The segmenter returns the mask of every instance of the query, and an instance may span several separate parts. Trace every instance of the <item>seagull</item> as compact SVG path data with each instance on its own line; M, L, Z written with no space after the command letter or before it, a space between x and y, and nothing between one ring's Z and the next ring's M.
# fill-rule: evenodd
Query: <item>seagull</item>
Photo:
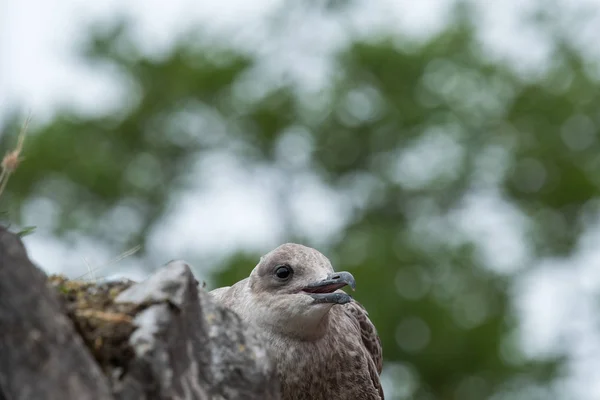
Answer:
M210 292L216 301L235 312L247 323L255 328L265 344L265 348L275 364L280 383L283 400L383 400L384 396L379 377L382 369L382 346L375 327L369 319L366 309L340 288L347 286L355 289L355 278L348 272L335 272L328 258L315 249L298 244L288 243L280 246L262 257L248 277L229 287L218 288Z

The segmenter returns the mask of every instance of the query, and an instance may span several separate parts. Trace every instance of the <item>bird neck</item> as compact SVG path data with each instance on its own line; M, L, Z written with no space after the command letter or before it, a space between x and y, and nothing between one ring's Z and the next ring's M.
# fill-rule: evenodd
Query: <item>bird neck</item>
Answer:
M279 323L277 329L281 334L298 340L307 341L314 341L322 338L327 333L330 322L330 307L324 307L320 310L313 310L310 314L288 319Z

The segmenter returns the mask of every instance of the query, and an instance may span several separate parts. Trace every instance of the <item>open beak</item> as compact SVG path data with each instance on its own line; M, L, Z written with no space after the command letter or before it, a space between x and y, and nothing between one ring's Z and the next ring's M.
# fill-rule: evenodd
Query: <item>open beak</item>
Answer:
M351 301L351 296L342 292L335 292L339 289L345 286L349 286L354 290L356 286L354 277L348 272L334 272L336 273L329 274L326 279L312 283L301 289L315 299L315 303L321 303L344 304Z

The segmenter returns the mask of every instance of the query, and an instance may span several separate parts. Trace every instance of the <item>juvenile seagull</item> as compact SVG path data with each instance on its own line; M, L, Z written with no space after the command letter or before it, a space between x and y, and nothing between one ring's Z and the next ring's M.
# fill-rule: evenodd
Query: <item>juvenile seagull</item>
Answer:
M264 337L267 350L275 362L284 400L384 400L379 377L382 367L382 351L379 337L364 308L347 294L339 289L347 285L355 289L355 279L349 272L334 272L329 260L317 250L297 244L284 244L264 256L248 277L229 287L219 288L209 292L221 303L239 314L242 319L255 326Z

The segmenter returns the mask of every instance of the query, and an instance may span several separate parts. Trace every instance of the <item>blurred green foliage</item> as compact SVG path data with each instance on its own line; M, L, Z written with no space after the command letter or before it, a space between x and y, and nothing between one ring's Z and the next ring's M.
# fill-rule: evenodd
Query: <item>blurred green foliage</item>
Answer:
M489 267L471 239L435 224L459 208L467 196L479 190L494 190L527 216L528 242L534 258L570 254L590 214L598 209L600 150L598 139L600 88L593 64L557 36L551 65L542 75L526 78L484 56L468 18L458 17L447 29L422 44L398 36L354 42L336 56L336 74L322 91L309 93L285 82L261 89L252 85L259 64L255 58L224 46L199 45L192 37L179 43L165 57L149 57L135 49L125 23L109 32L96 33L85 47L86 60L114 66L129 89L129 101L121 113L87 118L65 110L52 122L31 133L26 146L26 159L10 183L5 201L16 221L26 200L38 197L50 198L60 211L56 234L78 231L118 245L143 243L172 197L189 185L191 163L216 151L227 151L247 165L266 165L291 174L301 168L316 174L333 189L345 195L353 210L348 225L323 251L333 259L337 270L351 270L360 285L355 297L366 306L382 337L385 357L399 393L388 393L388 398L451 400L528 398L528 385L550 385L561 373L561 359L531 361L523 356L515 333L518 327L508 290L519 272L501 274ZM140 221L126 237L98 227L97 221L120 205L136 211ZM236 254L229 257L214 278L221 286L247 276L260 254ZM308 164L293 164L296 148L287 144L310 143ZM312 243L288 223L285 239ZM6 149L14 138L4 135L2 145ZM2 130L16 133L15 123Z

